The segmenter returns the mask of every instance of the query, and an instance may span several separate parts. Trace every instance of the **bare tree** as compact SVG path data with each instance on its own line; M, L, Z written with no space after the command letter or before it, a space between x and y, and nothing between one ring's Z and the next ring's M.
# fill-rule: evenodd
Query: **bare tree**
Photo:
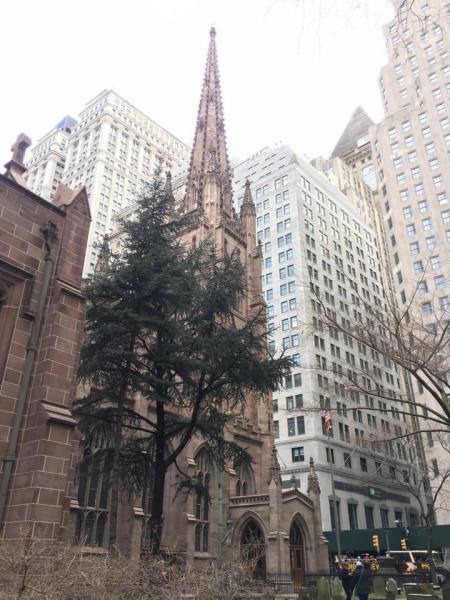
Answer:
M412 437L404 438L397 441L403 455L407 456L409 460L405 462L401 462L396 459L389 464L391 476L409 493L415 498L420 511L419 515L420 523L426 529L426 533L428 558L433 582L437 584L437 575L432 553L433 549L432 540L432 529L435 524L435 513L438 508L448 510L441 493L445 490L447 484L450 480L450 447L442 434L438 434L435 441L440 444L443 451L449 459L442 462L442 466L436 469L435 465L426 464L425 468L417 469L417 464L421 464L420 448Z
M412 494L419 504L422 524L428 528L431 547L431 528L436 510L443 509L446 493L445 488L450 477L450 413L448 373L450 366L450 297L422 296L426 283L427 267L417 282L409 298L400 304L385 282L385 293L382 301L375 303L372 295L347 277L344 291L335 297L320 291L313 276L309 281L313 316L304 325L306 333L317 337L326 333L331 345L338 346L343 343L345 349L339 359L331 363L319 353L316 357L317 364L304 366L315 369L327 386L330 379L338 389L339 395L352 399L351 408L361 423L364 412L368 412L369 440L365 440L366 450L382 450L390 461L404 461L403 467L395 466L402 471L415 468L414 478L411 471L405 483L409 482ZM430 465L424 450L423 437L430 448L435 443L440 453L439 461L434 459ZM328 406L319 406L318 409L329 409L331 404L328 399ZM383 439L377 438L380 426ZM414 394L413 381L419 393ZM380 415L375 422L372 413ZM440 473L435 472L437 461ZM370 422L376 423L371 431ZM394 381L393 372L398 380Z
M434 298L423 305L419 296L424 277L417 283L409 299L400 306L395 297L386 294L382 305L374 304L356 285L350 286L349 295L345 302L340 302L340 313L319 292L312 280L310 284L314 299L313 303L316 315L308 326L325 328L334 335L342 335L345 341L364 349L368 349L373 359L381 359L386 367L396 367L406 375L404 391L394 394L383 387L383 370L375 366L351 364L349 369L335 374L341 377L347 390L351 390L394 403L399 414L409 417L417 424L414 432L406 433L405 437L423 430L449 435L450 431L450 404L449 399L450 387L447 377L450 366L450 300ZM427 405L424 412L423 404L415 399L411 389L411 380L415 380L419 389L425 390L433 400L433 406Z
M226 562L219 565L210 565L201 570L193 570L176 562L152 557L141 560L131 560L119 555L113 557L107 554L83 554L78 548L59 544L26 539L15 542L5 542L0 545L0 600L192 600L234 600L255 595L264 600L273 600L275 593L268 588L262 594L259 585L252 577L255 564L253 555L252 561Z

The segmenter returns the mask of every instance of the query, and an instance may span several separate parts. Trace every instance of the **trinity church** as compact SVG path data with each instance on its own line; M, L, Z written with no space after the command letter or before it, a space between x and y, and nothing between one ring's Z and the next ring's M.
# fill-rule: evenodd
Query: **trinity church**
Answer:
M108 485L100 475L75 476L78 447L75 422L69 412L75 393L76 358L81 341L83 312L80 290L84 250L73 245L86 243L89 219L89 208L83 191L75 193L61 187L53 205L26 190L24 181L11 177L11 168L0 180L0 217L3 205L11 204L4 212L7 216L20 199L26 206L26 216L56 221L61 234L58 242L45 242L47 233L42 232L42 269L49 244L54 244L59 260L49 260L46 296L42 316L27 299L24 307L30 307L30 316L12 312L5 298L13 293L14 281L22 282L15 292L24 302L30 270L26 264L18 271L4 243L0 244L0 322L5 321L8 340L0 339L0 393L2 406L8 400L8 410L4 419L7 429L0 447L9 473L4 488L5 500L2 515L4 538L16 538L27 526L35 538L64 539L90 547L101 547L108 528ZM193 439L183 452L180 463L184 470L210 487L211 503L199 502L194 495L174 495L178 474L174 468L168 475L162 548L193 566L201 566L216 560L246 556L256 546L260 549L257 568L259 572L290 572L299 584L307 572L316 573L329 569L327 543L322 534L318 479L311 459L307 493L282 487L274 440L271 397L247 397L245 414L237 416L229 432L230 439L246 448L253 458L252 466L218 469L204 444ZM239 216L233 205L230 167L227 154L216 45L216 32L211 28L207 59L184 201L184 210L192 215L190 229L184 236L187 243L195 243L208 236L213 238L217 249L224 254L237 252L246 268L248 294L239 307L242 320L265 309L261 286L261 250L256 240L256 213L248 181ZM119 515L118 546L124 554L138 557L145 543L151 498L145 493L143 498L130 503L124 496ZM20 391L20 377L15 379L10 365L17 365L15 336L25 344L38 316L41 320L36 342L40 350L30 358L34 363L28 389ZM66 336L71 325L71 355L54 336L60 323ZM10 442L16 408L21 410L17 439L12 452ZM49 365L49 357L57 363L58 348L68 362L64 370ZM77 222L78 236L71 235L72 222ZM21 170L21 160L16 160L15 168Z

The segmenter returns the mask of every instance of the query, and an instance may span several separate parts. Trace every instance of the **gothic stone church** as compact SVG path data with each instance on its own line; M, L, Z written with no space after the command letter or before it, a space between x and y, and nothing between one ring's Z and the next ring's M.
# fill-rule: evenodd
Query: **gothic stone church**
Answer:
M229 433L233 441L247 448L253 459L252 466L234 470L230 464L223 471L218 469L204 444L193 439L181 458L184 469L203 480L209 487L212 500L208 505L192 496L174 495L177 472L173 470L167 479L163 548L182 557L189 565L200 566L216 559L242 557L257 540L260 549L258 567L260 571L291 571L295 579L301 583L305 573L326 571L328 563L327 543L322 534L318 479L311 459L307 495L296 489L282 489L280 473L274 444L270 398L248 397L244 416L237 418ZM246 267L248 293L240 308L242 319L264 307L261 289L261 251L256 241L256 215L248 181L240 215L233 209L230 168L227 155L216 48L216 33L212 28L183 207L192 215L191 228L185 235L186 243L194 243L208 236L213 238L219 251L226 253L237 251ZM108 525L108 486L101 476L92 477L89 471L78 477L78 486L73 485L73 472L68 461L61 472L46 479L45 488L58 489L57 499L41 518L43 522L33 535L49 538L60 537L95 547L102 545ZM144 492L144 497L131 504L125 497L120 508L118 544L125 555L138 556L145 538L151 500ZM51 407L41 399L41 408L24 414L42 414L42 426L77 451L74 427L65 404L58 405L56 393ZM15 526L4 526L4 537L16 537L21 525L29 524L31 512L14 513L7 505L5 522L15 519ZM29 498L39 498L44 486L36 476L28 482ZM25 448L23 444L18 447L19 459L16 463L16 472ZM8 498L13 498L11 487L19 476L14 472ZM3 386L11 387L0 369ZM73 378L68 383L73 399L74 383ZM33 447L26 446L27 456L33 455ZM82 274L74 286L77 295ZM60 416L50 421L49 413ZM52 527L46 529L44 521Z

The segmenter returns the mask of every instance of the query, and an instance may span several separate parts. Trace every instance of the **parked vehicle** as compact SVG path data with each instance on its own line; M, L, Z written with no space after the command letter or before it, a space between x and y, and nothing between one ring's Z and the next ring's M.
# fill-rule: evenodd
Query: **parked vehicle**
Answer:
M385 555L394 558L397 570L403 575L411 575L421 573L429 573L431 569L427 550L391 550ZM432 558L435 568L438 569L444 565L438 552L434 551L432 553Z

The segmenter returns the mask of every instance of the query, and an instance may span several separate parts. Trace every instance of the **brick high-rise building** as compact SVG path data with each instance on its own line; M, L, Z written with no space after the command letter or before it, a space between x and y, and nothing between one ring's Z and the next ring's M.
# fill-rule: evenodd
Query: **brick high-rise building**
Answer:
M111 234L113 230L113 219L116 213L132 203L135 193L152 178L156 166L161 163L163 169L168 168L175 169L187 166L189 158L189 148L166 130L112 90L105 90L87 103L76 122L70 121L70 132L67 131L67 117L32 149L29 166L28 182L31 189L48 200L52 199L57 184L61 181L73 189L86 188L89 200L92 220L83 274L93 273L101 243L105 234ZM55 155L58 159L54 166Z
M0 454L2 461L0 477L0 536L6 539L30 537L51 540L59 538L67 524L69 501L69 483L73 478L72 468L77 449L74 445L74 420L71 415L71 407L75 392L78 355L84 324L84 301L80 292L83 264L90 222L90 212L85 189L73 191L60 184L51 203L27 189L23 176L26 169L23 164L24 151L32 142L22 134L13 147L13 156L4 175L0 175Z

